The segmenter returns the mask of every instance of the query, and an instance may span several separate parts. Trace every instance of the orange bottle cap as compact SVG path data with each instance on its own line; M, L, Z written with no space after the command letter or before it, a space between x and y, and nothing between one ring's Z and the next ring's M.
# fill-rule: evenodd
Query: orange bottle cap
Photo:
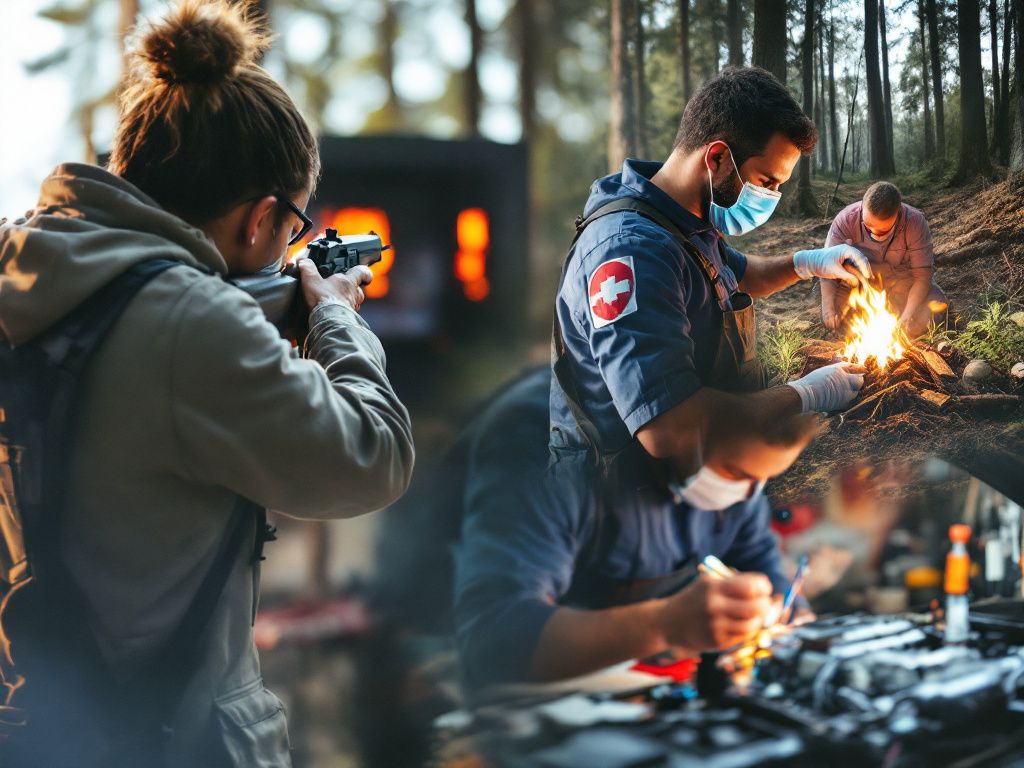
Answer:
M967 543L971 537L971 527L965 524L955 524L950 526L949 531L949 537L952 542L963 543Z

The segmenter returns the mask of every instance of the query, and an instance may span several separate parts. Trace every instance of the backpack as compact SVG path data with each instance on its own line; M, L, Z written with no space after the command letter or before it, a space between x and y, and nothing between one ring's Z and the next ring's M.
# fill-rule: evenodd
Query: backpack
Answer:
M239 497L215 557L183 619L166 644L143 669L129 675L108 665L92 632L84 596L60 558L60 531L80 385L92 356L131 299L154 277L181 263L167 259L154 259L139 263L99 290L41 337L17 348L0 342L0 756L0 766L112 765L115 754L137 765L153 765L171 732L167 725L201 656L203 633L255 517L257 525L257 556L261 557L263 541L274 538L263 509Z

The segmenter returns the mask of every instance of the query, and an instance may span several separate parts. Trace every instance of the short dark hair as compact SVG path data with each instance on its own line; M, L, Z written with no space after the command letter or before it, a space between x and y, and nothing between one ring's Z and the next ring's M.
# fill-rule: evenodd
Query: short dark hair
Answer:
M818 132L812 120L806 115L786 88L769 71L756 67L728 67L704 84L686 105L673 147L689 153L713 141L720 140L728 144L738 166L750 157L761 153L774 134L781 133L795 145L803 155L811 154L817 142Z
M889 182L882 181L875 183L868 187L863 198L863 205L872 213L880 217L889 218L898 212L902 203L902 195L897 186Z

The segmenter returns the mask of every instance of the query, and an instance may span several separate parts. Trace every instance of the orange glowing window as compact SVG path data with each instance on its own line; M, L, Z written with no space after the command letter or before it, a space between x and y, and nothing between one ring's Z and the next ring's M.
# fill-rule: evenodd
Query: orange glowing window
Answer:
M372 231L379 235L383 245L391 244L390 226L389 217L383 209L374 208L349 207L340 209L331 217L329 226L337 230L339 234L360 234ZM379 298L387 295L390 288L388 274L394 264L395 252L393 247L383 252L381 260L370 267L375 279L365 289L365 293L368 298Z
M486 257L490 238L488 214L481 208L470 208L460 212L457 219L456 236L458 247L454 265L456 278L463 284L464 295L471 301L482 301L490 294L490 286L486 274Z

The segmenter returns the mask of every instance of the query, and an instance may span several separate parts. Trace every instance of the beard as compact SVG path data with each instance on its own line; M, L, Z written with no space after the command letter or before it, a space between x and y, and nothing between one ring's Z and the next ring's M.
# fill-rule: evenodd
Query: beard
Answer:
M743 187L738 187L739 177L736 169L734 167L723 181L717 184L713 184L713 188L714 202L721 207L726 208L730 207L736 203ZM708 202L710 204L710 195Z

